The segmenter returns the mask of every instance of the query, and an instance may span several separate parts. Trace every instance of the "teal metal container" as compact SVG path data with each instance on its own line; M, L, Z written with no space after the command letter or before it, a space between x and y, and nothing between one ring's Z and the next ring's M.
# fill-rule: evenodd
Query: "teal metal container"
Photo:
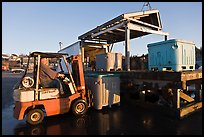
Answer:
M149 70L153 70L164 71L168 70L179 71L195 70L195 46L194 42L180 39L170 39L172 40L160 41L162 42L152 43L147 45L148 49L148 66Z

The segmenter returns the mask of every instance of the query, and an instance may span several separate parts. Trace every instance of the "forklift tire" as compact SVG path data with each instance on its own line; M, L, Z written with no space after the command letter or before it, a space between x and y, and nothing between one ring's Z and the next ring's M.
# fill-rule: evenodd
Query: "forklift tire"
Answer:
M32 125L36 125L40 123L41 123L44 118L44 112L40 109L33 109L28 112L26 122Z
M75 100L72 106L72 111L75 116L80 116L86 113L86 112L88 108L87 102L85 100L81 99L76 99L78 100Z

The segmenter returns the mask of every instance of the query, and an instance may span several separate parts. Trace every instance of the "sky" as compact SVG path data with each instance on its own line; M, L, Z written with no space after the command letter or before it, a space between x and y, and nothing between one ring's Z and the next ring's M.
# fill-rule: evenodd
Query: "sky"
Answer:
M144 2L2 2L2 53L7 54L18 54L16 55L24 54L28 55L29 53L34 51L55 52L60 50L59 42L61 41L63 44L62 48L66 47L78 41L78 36L79 36L100 25L124 13L141 11L143 6ZM158 9L160 16L163 29L161 30L169 33L168 39L182 39L190 41L193 41L198 48L202 47L202 2L150 2L151 9ZM154 34L150 34L139 38L132 39L130 42L130 55L138 55L147 54L148 52L147 44L162 41L164 40L164 36ZM113 52L120 52L125 56L125 49L124 42L120 42L115 44L114 43ZM144 7L144 10L148 10L148 7Z

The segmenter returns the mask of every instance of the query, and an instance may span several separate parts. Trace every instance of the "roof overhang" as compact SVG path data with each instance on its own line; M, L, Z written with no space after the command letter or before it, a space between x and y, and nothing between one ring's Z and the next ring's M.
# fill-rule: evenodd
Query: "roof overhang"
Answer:
M65 53L60 53L46 52L39 52L35 51L37 52L32 52L30 55L30 57L37 57L39 55L43 58L60 58L64 56L65 54L65 56L69 55Z
M159 10L148 10L146 11L136 12L126 13L119 16L93 29L78 37L78 39L85 41L85 40L94 41L101 41L109 43L113 43L120 42L125 40L125 35L126 27L127 27L131 30L130 33L130 39L131 39L151 34L166 35L164 36L170 35L167 33L162 31L162 26L159 13Z

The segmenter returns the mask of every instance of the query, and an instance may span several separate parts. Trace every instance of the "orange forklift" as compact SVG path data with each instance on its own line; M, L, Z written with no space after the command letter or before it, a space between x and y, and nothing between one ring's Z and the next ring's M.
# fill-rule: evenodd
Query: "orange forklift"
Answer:
M87 109L91 106L92 102L91 97L92 96L91 91L85 88L84 74L81 56L77 55L68 57L68 55L64 53L57 53L37 52L33 52L29 54L27 66L25 71L21 79L14 87L13 98L15 102L14 110L12 115L18 120L23 120L26 116L26 122L32 125L38 124L42 122L45 116L50 116L67 113L71 110L75 116L80 116L86 113ZM59 79L63 87L63 93L59 92L59 89L54 87L42 87L40 84L39 79L40 59L43 58L50 58L50 67L51 67L60 73L64 73L65 77Z

